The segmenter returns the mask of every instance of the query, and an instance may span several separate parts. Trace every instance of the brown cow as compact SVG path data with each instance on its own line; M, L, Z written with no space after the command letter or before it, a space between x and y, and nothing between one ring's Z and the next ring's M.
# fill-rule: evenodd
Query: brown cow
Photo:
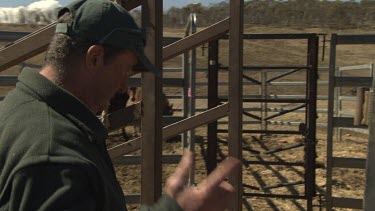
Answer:
M129 99L129 95L127 90L125 90L119 89L115 94L110 100L108 108L104 110L103 111L100 118L103 124L107 129L110 127L110 123L107 115L111 113L126 107L127 103ZM123 129L122 127L122 135L125 140L129 140L130 138L127 134L124 127Z
M168 116L169 116L173 115L174 111L173 110L173 103L170 103L169 101L164 93L162 93L162 106L163 110L162 114ZM138 87L132 87L128 90L130 90L129 94L131 97L130 99L132 103L136 103L141 101L142 99L142 90L137 88Z
M110 103L108 109L104 110L101 115L101 119L106 128L109 128L110 124L108 118L108 114L114 112L123 108L127 106L128 105L134 104L140 102L142 99L142 90L137 88L138 87L131 87L127 90L128 91L120 90L111 98ZM122 135L125 140L129 140L132 136L138 137L140 133L140 121L136 121L132 123L134 131L134 133L130 135L126 133L125 128L122 128ZM163 113L163 115L173 115L173 104L171 104L164 93L162 93Z
M170 103L165 94L163 92L162 94L162 109L163 107L162 115L171 116L172 116L174 112L173 109L173 103ZM130 98L130 102L133 104L140 102L141 102L142 98L142 89L138 89L137 87L131 87L129 92ZM140 121L137 121L136 125L135 123L134 126L134 136L139 136L141 132Z

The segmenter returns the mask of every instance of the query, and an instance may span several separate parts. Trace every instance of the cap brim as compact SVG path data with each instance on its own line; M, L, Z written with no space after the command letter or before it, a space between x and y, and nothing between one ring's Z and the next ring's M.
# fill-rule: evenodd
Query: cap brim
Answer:
M153 73L157 76L160 77L161 75L161 71L154 66L151 62L144 54L140 52L136 52L138 58L138 62L137 65L134 66L132 70L134 71L132 72L143 72L148 71Z

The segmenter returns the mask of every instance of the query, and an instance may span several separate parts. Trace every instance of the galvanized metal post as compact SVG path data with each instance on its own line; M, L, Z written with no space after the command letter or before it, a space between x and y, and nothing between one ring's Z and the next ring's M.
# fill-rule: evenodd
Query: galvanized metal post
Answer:
M196 101L196 50L195 48L190 51L190 58L189 71L190 69L189 78L190 76L189 83L189 114L188 116L190 117L195 115ZM195 151L195 129L192 129L188 131L188 148L193 151ZM190 14L190 33L192 34L196 33L197 28L196 23L196 15L197 14L194 13ZM192 168L189 175L189 185L194 185L195 181L195 168Z
M335 108L334 111L334 116L341 117L343 116L342 112L343 106L343 101L341 96L342 94L342 89L341 87L337 87L335 88L334 89L335 96L334 99L334 104ZM338 128L334 128L335 138L337 141L341 141L343 132L343 128L339 127ZM340 77L343 76L343 71L341 71L339 67L335 67L335 75L340 76Z

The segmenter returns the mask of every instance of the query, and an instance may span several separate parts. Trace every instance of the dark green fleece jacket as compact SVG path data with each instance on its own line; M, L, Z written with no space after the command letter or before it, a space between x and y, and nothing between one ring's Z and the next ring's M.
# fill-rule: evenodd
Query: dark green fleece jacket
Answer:
M26 68L20 75L16 88L9 93L0 105L0 210L105 210L111 211L120 210L126 210L124 194L116 178L113 166L106 149L105 141L107 137L107 131L95 115L79 100L35 71ZM181 210L174 200L165 196L153 207L143 207L144 210Z

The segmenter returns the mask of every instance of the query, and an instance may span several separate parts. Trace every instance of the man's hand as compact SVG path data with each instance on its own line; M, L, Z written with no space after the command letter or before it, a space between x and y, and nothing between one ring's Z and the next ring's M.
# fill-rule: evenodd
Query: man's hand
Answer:
M227 207L229 198L234 189L225 179L230 175L235 173L241 166L241 162L234 158L230 157L224 161L208 176L206 180L194 187L190 187L186 186L188 180L189 172L193 165L194 155L192 151L185 150L181 162L173 175L166 181L165 193L174 198L184 211L196 211L200 210L209 211L216 211L225 210Z

